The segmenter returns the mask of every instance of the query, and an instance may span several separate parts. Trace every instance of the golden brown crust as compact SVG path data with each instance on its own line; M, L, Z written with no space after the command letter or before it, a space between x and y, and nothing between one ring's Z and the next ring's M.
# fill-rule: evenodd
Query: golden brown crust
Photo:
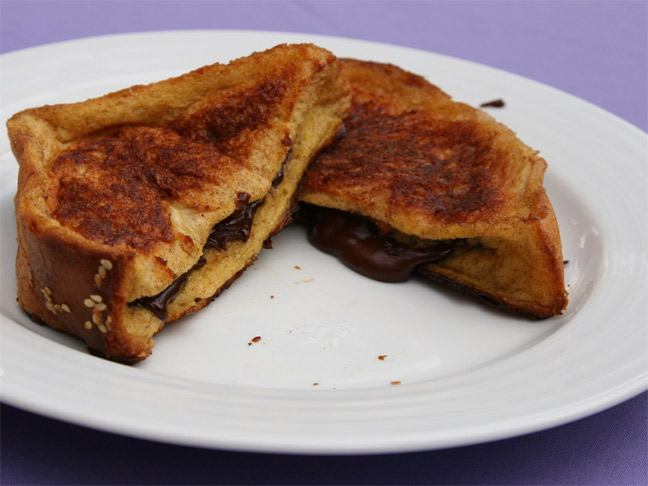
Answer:
M564 287L560 236L555 216L542 184L546 162L516 137L514 133L482 111L457 102L421 77L391 65L344 59L344 72L352 83L352 109L346 120L346 136L330 147L312 163L302 181L301 201L365 215L387 228L425 240L478 239L480 244L457 248L447 259L420 268L422 272L485 295L512 310L537 317L546 317L561 313L568 301Z
M207 66L179 77L145 86L136 86L84 102L29 109L15 115L7 122L12 148L20 166L16 206L19 247L17 262L19 304L35 319L85 340L96 353L119 361L135 362L150 355L153 336L168 322L203 307L232 282L255 259L265 240L282 226L298 182L309 161L333 136L349 106L348 85L339 75L339 63L330 52L309 44L284 45L221 65ZM243 193L248 201L259 203L247 239L231 242L223 249L203 249L212 228L235 211ZM186 273L187 279L168 307L167 319L161 319L137 303L141 297L156 295ZM207 263L191 271L201 256ZM275 179L280 170L283 176L279 184Z
M51 173L58 186L55 201L50 202L53 216L64 225L92 240L113 246L121 246L138 250L147 250L163 242L171 242L174 237L170 214L165 209L164 202L170 200L201 211L209 211L215 209L200 195L209 191L217 191L243 172L251 170L240 161L226 156L212 144L189 141L170 128L155 127L123 127L110 134L104 134L82 139L62 151L53 163ZM240 191L253 189L239 186Z
M450 124L443 120L431 119L427 113L413 111L391 116L384 107L373 102L353 104L351 115L344 121L349 133L339 143L325 151L312 165L303 183L306 192L313 187L334 197L347 197L351 194L361 196L374 193L385 194L390 211L403 213L417 211L446 223L476 221L497 213L505 196L501 182L502 173L501 155L492 149L492 134L479 132L479 122L472 120L460 121Z

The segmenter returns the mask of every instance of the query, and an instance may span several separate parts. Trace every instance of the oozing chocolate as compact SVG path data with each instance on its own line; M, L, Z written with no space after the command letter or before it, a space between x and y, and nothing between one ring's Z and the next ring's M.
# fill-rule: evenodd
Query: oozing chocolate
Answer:
M237 210L227 218L214 226L204 248L224 249L227 243L231 241L246 241L249 237L254 215L256 211L263 201L262 199L249 203L250 195L246 193L238 193ZM196 264L187 272L176 279L164 290L155 296L145 297L135 300L133 304L142 306L149 310L161 320L166 320L168 315L167 309L169 304L179 293L190 272L195 269L202 267L207 261L202 255Z
M327 253L335 255L342 263L359 273L373 279L386 282L405 282L419 265L441 260L449 255L453 249L452 242L440 242L430 246L413 247L405 244L381 232L373 222L366 218L346 212L325 208L310 207L309 212L310 227L308 233L308 239L315 247Z
M256 211L263 202L263 198L249 204L250 195L246 193L238 193L237 205L238 209L227 218L214 226L205 244L205 248L211 248L220 250L225 249L227 243L233 241L240 241L244 242L248 240L250 233L254 217Z
M172 282L172 284L160 293L154 296L148 297L143 297L135 301L134 304L141 306L149 310L157 317L164 322L167 319L168 313L167 309L169 304L177 295L180 291L183 284L187 279L189 272L205 265L207 261L204 257L201 256L195 265L188 271Z
M214 226L211 231L204 248L224 250L228 242L235 241L240 241L244 242L248 240L256 211L264 201L264 197L249 204L250 195L242 192L237 194L237 210L228 217ZM168 314L167 309L169 304L179 293L190 272L205 265L206 260L202 255L197 263L187 272L172 282L170 286L155 296L139 298L133 304L142 306L154 313L161 320L166 320ZM285 164L290 160L291 152L289 149L287 156L272 182L272 187L276 187L283 181Z
M272 182L272 187L275 188L282 182L284 177L285 167L288 162L290 159L292 151L292 149L290 149L287 154L285 159L275 177Z

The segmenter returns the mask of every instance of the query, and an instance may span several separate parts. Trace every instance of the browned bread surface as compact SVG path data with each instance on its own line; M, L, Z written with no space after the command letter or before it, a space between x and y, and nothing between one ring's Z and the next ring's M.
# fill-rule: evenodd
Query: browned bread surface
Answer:
M312 45L282 45L229 63L207 66L179 77L144 86L136 86L83 102L28 109L13 116L7 123L12 148L20 165L16 207L19 245L17 263L19 304L35 319L84 339L92 350L118 361L135 362L150 355L153 335L167 323L205 306L252 263L266 239L285 225L299 179L312 157L331 140L349 106L349 86L339 74L340 64L330 52ZM212 230L244 213L250 217L251 227L223 243L205 246ZM162 318L138 303L161 292L187 276L177 296L171 300Z
M543 179L546 163L537 153L519 140L513 132L482 111L456 101L421 77L391 65L344 59L344 72L352 84L352 109L346 120L346 136L327 149L311 164L302 181L301 200L308 203L364 215L395 234L413 236L422 244L443 240L468 240L470 244L458 245L449 256L438 262L420 267L420 272L483 295L513 311L533 317L546 317L561 313L568 302L564 286L561 240L554 212L543 188Z

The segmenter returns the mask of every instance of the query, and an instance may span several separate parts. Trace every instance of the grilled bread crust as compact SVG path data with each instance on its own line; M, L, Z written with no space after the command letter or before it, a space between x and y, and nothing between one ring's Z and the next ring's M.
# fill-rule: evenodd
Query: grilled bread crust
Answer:
M349 86L339 74L340 62L329 52L310 44L284 45L224 64L208 65L185 75L145 86L136 86L83 102L28 109L13 116L7 123L12 149L20 165L18 187L15 200L18 235L17 275L19 304L32 318L85 340L91 350L112 359L130 363L145 359L151 352L154 336L167 323L203 307L212 300L251 264L267 239L287 224L297 184L312 157L331 141L349 107ZM205 246L212 229L252 203L256 207L248 234L216 247ZM186 281L161 318L137 303L143 298L158 295L180 277Z
M325 150L311 165L304 176L299 197L303 202L364 215L393 232L430 243L440 240L466 240L470 245L458 245L450 256L436 263L419 267L419 273L477 293L515 312L539 318L560 314L567 304L560 235L554 211L543 187L543 178L547 164L536 152L520 141L512 131L482 111L452 100L447 94L421 77L391 65L345 59L343 71L352 84L352 109L346 120L346 136Z

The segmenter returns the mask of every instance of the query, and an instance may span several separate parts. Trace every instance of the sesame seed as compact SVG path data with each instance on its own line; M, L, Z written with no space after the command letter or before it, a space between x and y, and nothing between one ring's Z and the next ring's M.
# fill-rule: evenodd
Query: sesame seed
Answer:
M111 270L113 267L112 262L106 259L101 259L100 261L101 265L107 269L107 270Z
M99 325L98 327L101 332L105 334L106 332L107 334L107 330L105 326L103 325Z
M91 299L90 298L86 298L84 301L84 305L87 307L92 308L95 306L95 302Z
M106 304L102 303L100 303L95 306L95 308L99 311L105 311L107 308Z
M107 324L109 324L113 321L112 320L111 316L107 316L106 321Z
M99 266L98 269L98 273L102 279L106 277L107 273L106 268L103 266Z
M95 274L94 277L94 282L97 288L101 287L102 282L101 278L99 274ZM103 268L102 266L101 268Z
M89 296L94 302L98 303L102 302L102 298L101 296L96 294L93 294Z
M55 314L56 312L52 303L53 302L47 301L45 303L46 308L50 311Z
M48 295L51 295L52 294L52 290L48 287L44 287L43 291Z
M92 322L88 321L85 321L84 325L85 329L89 329L88 330L92 328Z
M68 305L66 304L61 304L61 309L66 312L70 313L71 311Z
M56 311L58 312L62 311L62 307L58 304L54 304L53 306Z
M93 323L98 325L101 323L100 316L99 314L95 313L93 313L92 317L92 321Z

